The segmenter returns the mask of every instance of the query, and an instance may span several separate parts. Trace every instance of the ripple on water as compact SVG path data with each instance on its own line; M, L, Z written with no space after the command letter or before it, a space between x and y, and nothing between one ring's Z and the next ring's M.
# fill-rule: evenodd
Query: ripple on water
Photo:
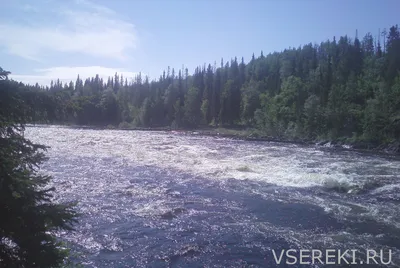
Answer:
M399 160L348 152L335 152L309 147L271 143L240 142L227 139L149 132L121 131L110 130L100 131L51 127L47 128L27 128L26 136L37 142L52 146L48 153L50 160L43 165L42 171L54 176L53 184L59 189L54 198L58 201L79 200L78 209L82 215L74 233L59 234L75 246L83 254L87 267L158 267L172 266L179 267L236 267L245 266L266 267L271 266L271 249L291 248L384 248L399 252L400 226L398 183L400 172Z

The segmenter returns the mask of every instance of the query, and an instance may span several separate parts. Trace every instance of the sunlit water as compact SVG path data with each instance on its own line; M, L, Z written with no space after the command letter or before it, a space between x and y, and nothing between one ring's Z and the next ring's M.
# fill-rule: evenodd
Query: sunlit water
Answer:
M336 151L316 147L264 142L252 142L200 136L174 132L158 132L76 129L61 127L28 127L24 135L33 141L50 146L47 154L50 158L42 167L42 171L53 176L53 184L57 187L56 202L79 201L78 210L81 214L76 232L60 234L80 255L80 261L88 267L276 267L271 250L292 249L356 249L393 250L393 264L389 267L399 267L400 257L400 159L349 151ZM319 265L293 265L288 267L324 267Z

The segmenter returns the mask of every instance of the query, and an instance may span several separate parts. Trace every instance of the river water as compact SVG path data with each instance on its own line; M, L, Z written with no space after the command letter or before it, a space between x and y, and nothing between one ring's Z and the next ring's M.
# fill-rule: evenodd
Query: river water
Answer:
M57 202L78 201L77 211L81 214L75 232L60 233L61 237L78 253L84 267L326 267L318 261L314 264L277 265L272 250L279 254L282 249L319 249L323 252L327 249L357 250L357 261L366 259L366 249L385 252L386 261L391 251L392 263L375 267L400 267L400 259L400 158L342 150L266 142L251 142L173 132L102 130L77 129L53 126L49 127L28 127L24 135L32 141L52 147L47 152L49 159L42 167L42 171L53 176L52 184L58 189L54 198ZM374 267L358 264L351 267ZM344 265L332 265L332 267L347 267Z

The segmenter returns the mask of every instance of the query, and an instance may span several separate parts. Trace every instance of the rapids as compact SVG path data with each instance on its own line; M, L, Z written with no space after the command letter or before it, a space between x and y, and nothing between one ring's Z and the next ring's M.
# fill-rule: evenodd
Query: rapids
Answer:
M393 250L393 264L387 267L397 267L400 263L400 161L398 157L362 153L353 151L267 142L253 142L168 132L76 129L56 126L26 127L25 136L33 141L50 147L46 154L50 159L43 164L41 171L53 176L52 184L56 187L55 202L78 201L77 210L81 215L75 232L60 233L60 238L67 242L78 254L78 259L87 267L276 267L271 249L357 249L363 252L367 249ZM288 267L325 267L320 264Z

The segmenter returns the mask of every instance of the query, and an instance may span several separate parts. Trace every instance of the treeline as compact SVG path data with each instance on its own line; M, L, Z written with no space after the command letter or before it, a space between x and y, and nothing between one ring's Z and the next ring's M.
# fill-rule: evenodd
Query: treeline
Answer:
M26 92L26 100L32 108L33 120L39 122L45 120L51 123L68 123L86 125L102 125L155 127L168 126L175 128L187 127L194 128L205 126L244 126L258 129L266 135L290 139L327 139L332 140L343 139L381 144L400 140L400 38L399 29L397 25L384 32L384 38L374 38L369 32L360 40L357 36L353 39L346 36L316 44L309 44L296 48L291 48L257 57L253 55L247 65L242 58L197 67L193 74L189 75L187 69L175 70L170 68L157 79L152 81L141 75L129 79L117 74L105 81L97 76L83 80L78 77L75 83L63 84L58 80L51 83L50 87L29 86Z

